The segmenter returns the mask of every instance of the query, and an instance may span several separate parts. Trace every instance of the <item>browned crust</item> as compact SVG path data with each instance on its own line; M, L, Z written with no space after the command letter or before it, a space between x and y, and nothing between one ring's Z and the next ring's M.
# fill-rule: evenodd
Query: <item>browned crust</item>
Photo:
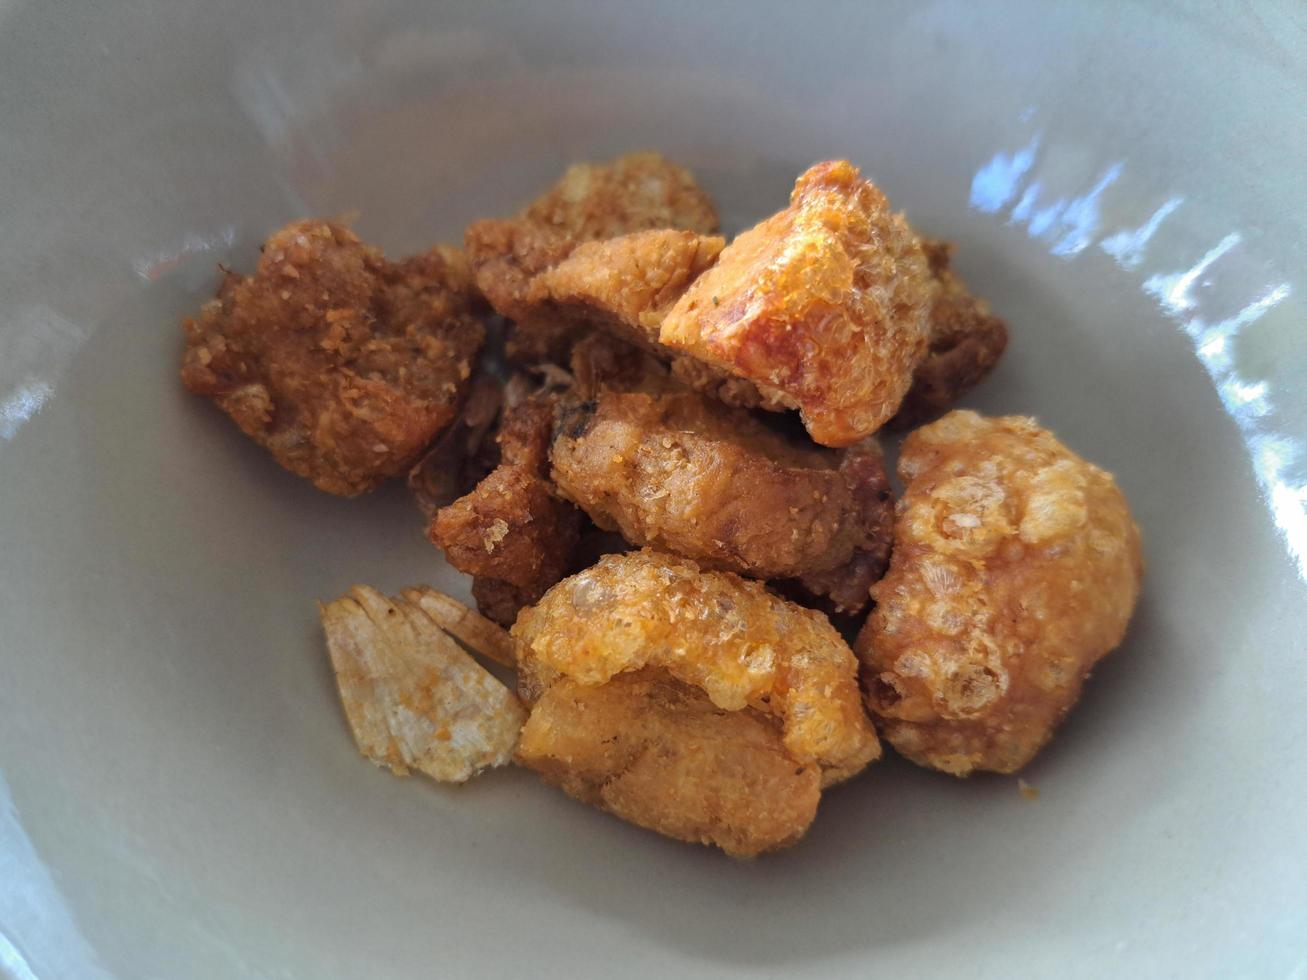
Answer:
M351 496L373 489L388 478L406 471L457 413L484 338L479 299L462 253L445 247L394 264L341 225L311 220L291 224L269 237L253 276L228 273L215 299L184 324L187 339L180 377L190 391L211 398L245 433L269 451L281 465L330 493Z
M920 424L936 417L948 409L967 391L985 379L997 365L1008 344L1008 331L1003 320L992 314L987 303L971 294L950 266L954 246L949 242L923 239L922 245L938 287L931 310L927 352L915 371L911 388L890 424L902 428Z
M547 478L547 456L553 409L549 396L537 396L505 413L499 436L502 462L468 494L437 512L430 525L429 536L455 568L473 576L473 594L482 612L497 623L511 626L520 608L534 602L569 571L582 526L581 512L557 494Z

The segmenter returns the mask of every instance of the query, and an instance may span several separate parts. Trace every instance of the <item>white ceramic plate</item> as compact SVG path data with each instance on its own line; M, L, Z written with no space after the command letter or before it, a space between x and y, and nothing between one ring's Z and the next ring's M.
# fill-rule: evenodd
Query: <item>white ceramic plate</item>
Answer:
M0 937L0 974L17 978L329 978L457 976L1307 976L1307 684L1304 264L1307 17L1296 3L1211 11L1174 5L916 4L440 4L381 0L0 2ZM395 254L459 235L469 218L513 211L572 161L655 147L697 170L736 229L781 206L793 176L814 159L845 154L864 166L921 229L958 240L960 270L1010 321L1014 341L1000 371L968 403L987 411L1036 413L1078 451L1117 472L1144 532L1150 572L1127 645L1101 667L1069 724L1025 775L1040 797L1028 802L1009 778L950 779L890 760L828 797L810 837L792 851L748 864L662 840L571 802L526 772L498 772L457 790L392 778L360 759L341 720L312 605L360 580L388 589L420 580L462 589L421 536L416 512L401 487L355 502L331 499L281 471L216 412L178 386L179 318L212 291L218 261L248 267L265 233L294 216L360 210L359 229Z

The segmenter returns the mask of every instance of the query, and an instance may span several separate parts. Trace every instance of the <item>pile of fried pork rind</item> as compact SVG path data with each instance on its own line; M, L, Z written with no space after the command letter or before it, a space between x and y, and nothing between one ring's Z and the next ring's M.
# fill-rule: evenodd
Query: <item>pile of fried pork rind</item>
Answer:
M848 161L821 162L799 175L788 205L727 242L711 199L688 171L651 152L576 167L514 217L474 221L463 242L395 263L339 222L300 220L271 235L251 276L226 272L216 297L185 324L184 385L211 399L283 466L327 492L351 497L405 475L428 521L427 535L452 567L468 574L479 613L425 586L389 598L362 584L319 608L346 715L362 753L395 772L455 783L512 760L576 797L656 832L746 857L795 843L814 820L823 791L857 776L882 754L878 735L909 760L947 773L1016 772L1034 757L1076 701L1094 663L1121 642L1142 578L1139 534L1113 476L1077 456L1028 416L988 418L952 405L997 365L1008 331L952 270L950 244L922 237ZM900 446L896 500L877 435L915 427Z

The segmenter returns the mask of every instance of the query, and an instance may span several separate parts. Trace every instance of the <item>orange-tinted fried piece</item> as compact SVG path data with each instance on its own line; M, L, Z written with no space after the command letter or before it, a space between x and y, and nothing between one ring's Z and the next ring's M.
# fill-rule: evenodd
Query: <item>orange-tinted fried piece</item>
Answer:
M528 319L534 325L556 323L573 341L594 327L642 348L666 362L679 381L729 404L779 411L787 409L784 399L720 368L666 348L658 340L661 321L693 281L714 264L724 245L724 239L682 231L665 229L631 234L580 245L567 259L533 279L528 293L534 304Z
M580 244L566 259L533 278L527 292L532 305L526 318L535 321L551 319L603 328L628 341L656 351L660 322L685 289L716 260L726 243L723 238L674 229L657 229Z
M816 164L798 178L789 207L739 236L723 251L718 262L694 282L661 323L660 340L665 345L753 383L767 396L799 410L810 434L820 444L847 447L875 431L897 411L926 346L927 319L935 287L917 238L901 217L892 213L883 194L846 160Z
M860 447L843 453L793 442L768 428L741 409L732 409L667 381L665 390L603 390L594 401L568 407L561 415L552 451L552 477L563 494L583 508L599 526L620 531L627 540L695 559L701 566L729 570L757 578L811 578L812 591L831 596L842 611L859 612L869 601L868 588L885 568L893 509L878 447Z
M968 411L956 411L912 434L905 442L898 468L908 487L900 503L890 571L872 590L878 604L855 644L863 663L868 705L882 723L882 733L900 753L918 763L960 776L978 769L1015 773L1039 751L1074 704L1094 663L1120 643L1139 591L1142 568L1139 532L1112 475L1079 458L1028 417L985 418Z
M456 414L484 338L476 293L466 261L457 250L442 247L395 264L340 225L310 220L290 224L267 239L254 276L227 274L215 299L184 324L187 341L180 376L190 391L212 398L247 435L269 450L280 464L328 492L347 496L363 493L408 468Z
M750 856L791 844L801 837L816 815L821 789L821 770L815 763L798 764L785 749L774 720L751 710L729 711L717 707L700 689L673 679L664 670L647 670L620 675L599 686L587 686L565 678L549 688L534 705L518 744L517 761L535 770L573 796L638 825L680 840L718 846L734 856Z
M952 243L923 238L922 245L937 285L930 316L927 353L916 368L911 388L890 424L899 427L915 425L935 417L950 407L961 395L984 379L994 368L1007 346L1008 334L1003 320L991 313L988 304L970 293L963 282L951 269Z
M535 605L523 610L511 632L519 644L519 692L531 703L564 677L586 686L604 685L618 676L652 667L667 671L674 679L702 690L716 707L730 712L751 709L779 724L785 748L798 763L820 765L825 786L850 778L880 755L877 739L860 703L855 656L823 615L773 596L760 584L726 572L702 571L694 562L647 550L630 554L606 556L595 565L558 583Z
M547 317L532 321L533 304L528 296L532 278L564 260L581 243L659 228L679 228L707 235L717 231L718 219L712 203L688 171L655 153L635 153L601 164L588 163L571 166L554 186L515 218L478 220L466 229L465 242L477 283L497 312L518 323L508 353L523 360L548 359L563 360L576 333L567 322Z
M511 625L521 607L534 602L569 570L581 529L581 513L571 504L559 498L547 479L547 447L552 424L552 402L548 397L533 397L505 413L498 437L503 461L470 493L437 512L428 532L432 542L443 549L450 565L474 577L472 591L483 614L500 624Z

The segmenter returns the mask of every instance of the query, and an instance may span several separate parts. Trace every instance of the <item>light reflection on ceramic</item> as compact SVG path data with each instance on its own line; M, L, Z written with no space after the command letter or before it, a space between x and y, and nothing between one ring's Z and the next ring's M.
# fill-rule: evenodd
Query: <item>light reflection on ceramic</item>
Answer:
M1064 257L1077 255L1091 244L1101 221L1098 203L1103 193L1121 175L1121 164L1113 164L1096 181L1088 192L1080 196L1057 200L1046 205L1040 203L1042 188L1038 181L1032 182L1012 209L1009 223L1027 225L1030 234L1035 237L1052 239L1050 250L1052 254Z
M1169 199L1158 208L1143 225L1135 229L1119 231L1104 238L1100 244L1101 249L1115 259L1123 269L1130 270L1137 268L1142 261L1148 244L1164 220L1184 202L1183 197L1174 197Z
M0 440L10 440L46 403L54 393L57 381L89 334L89 329L62 316L50 306L30 305L12 311L10 321L0 333Z
M973 208L988 213L996 213L1013 200L1023 179L1033 165L1039 146L1039 137L1035 135L1026 146L1011 154L998 153L977 171L971 182L970 203ZM1028 121L1029 115L1022 120Z
M29 964L20 947L23 937L41 937L43 954L53 950L56 960L46 964L52 975L84 978L88 980L111 980L111 975L103 970L78 929L54 881L20 821L4 777L0 773L0 977L4 980L45 980Z
M53 388L49 382L37 378L21 382L10 389L0 401L0 439L11 439L17 432L41 407L53 393Z
M1221 258L1243 243L1241 232L1231 231L1185 270L1151 273L1140 285L1192 340L1197 358L1209 374L1225 408L1242 433L1251 463L1269 509L1303 581L1307 583L1307 483L1289 483L1289 469L1303 457L1300 443L1275 429L1273 397L1268 381L1243 379L1236 371L1230 341L1289 297L1293 289L1287 282L1274 285L1230 316L1212 324L1203 319L1194 287ZM1086 193L1042 203L1048 192L1035 171L1042 140L1037 134L1027 145L1012 153L999 152L979 168L971 180L970 205L979 212L998 213L1012 201L1007 224L1025 225L1030 237L1047 241L1051 254L1065 258L1076 256L1095 243L1101 225L1100 202L1103 195L1124 173L1123 162L1109 165ZM1124 270L1135 271L1145 262L1148 244L1164 221L1185 203L1182 195L1169 198L1138 228L1117 230L1097 242Z
M137 275L146 282L155 282L175 269L189 257L215 252L222 253L231 249L235 242L236 232L234 226L228 225L213 234L192 233L185 235L179 244L134 260L132 266Z
M31 971L30 967L14 945L0 931L0 975L9 980L41 980Z

